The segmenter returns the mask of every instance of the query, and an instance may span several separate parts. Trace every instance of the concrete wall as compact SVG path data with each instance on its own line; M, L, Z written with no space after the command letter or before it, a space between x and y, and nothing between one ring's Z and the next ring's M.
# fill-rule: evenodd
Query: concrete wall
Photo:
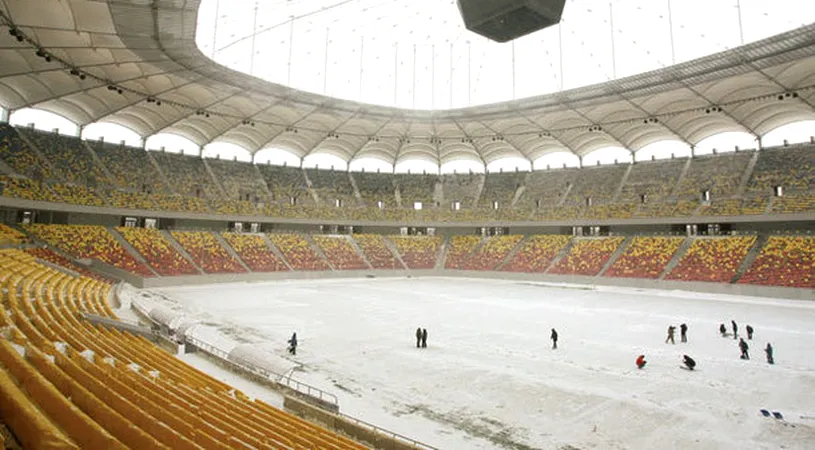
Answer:
M751 285L640 279L517 273L509 272L472 271L448 270L395 270L331 271L259 273L190 276L144 279L142 284L133 284L139 287L152 288L219 283L268 281L292 279L333 279L374 277L379 278L416 277L455 277L512 280L535 282L568 283L573 284L611 286L645 289L679 290L706 293L804 300L815 300L815 290Z

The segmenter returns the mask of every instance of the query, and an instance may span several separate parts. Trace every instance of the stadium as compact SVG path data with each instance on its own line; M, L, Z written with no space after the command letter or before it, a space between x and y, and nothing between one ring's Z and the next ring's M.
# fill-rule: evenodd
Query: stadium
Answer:
M548 449L629 448L812 448L815 441L815 333L815 8L799 1L567 0L558 24L504 43L471 32L464 1L393 0L5 0L0 2L0 437L3 448Z

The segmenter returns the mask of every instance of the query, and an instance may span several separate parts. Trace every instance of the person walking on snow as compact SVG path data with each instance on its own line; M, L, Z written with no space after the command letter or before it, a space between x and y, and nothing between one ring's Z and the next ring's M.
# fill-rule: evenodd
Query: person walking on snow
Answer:
M743 338L740 338L739 343L739 347L741 351L741 354L740 358L745 360L749 360L749 355L748 353L749 347L746 341L745 342Z
M693 371L695 367L696 363L692 358L687 355L683 355L683 363L686 367L689 370Z
M687 335L688 326L684 323L683 322L680 326L680 336L681 342L685 343L687 342L687 338L686 333Z
M754 330L751 325L748 324L746 327L747 337L748 335L748 340L752 340L752 338Z
M637 364L638 369L640 369L644 368L647 363L647 362L645 359L644 355L639 355L635 362L636 366Z
M669 341L673 344L675 344L674 338L675 330L675 326L672 325L668 327L667 336L665 343L668 343Z
M553 343L552 349L557 349L557 345L558 335L557 331L553 328L551 330L551 335L550 337Z
M726 337L726 331L727 333L726 327L724 323L721 323L719 327L719 331L722 337Z
M738 333L738 327L735 321L733 320L731 320L731 324L733 332L734 338L735 339L737 339Z
M290 354L295 355L296 355L296 349L298 344L297 340L297 336L296 332L294 332L291 338L288 340L289 346L288 350Z
M421 342L421 346L422 348L426 348L427 347L427 343L428 333L426 329L422 329Z
M766 347L765 348L765 352L768 365L769 364L774 366L773 348L770 343L767 343Z
M422 331L421 327L420 327L418 328L417 328L415 336L416 336L416 347L419 348L421 347Z

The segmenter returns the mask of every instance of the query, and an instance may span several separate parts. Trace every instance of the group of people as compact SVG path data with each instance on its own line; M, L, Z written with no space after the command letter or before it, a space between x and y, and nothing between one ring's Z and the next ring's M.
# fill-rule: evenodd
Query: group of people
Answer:
M670 343L675 344L674 338L676 327L671 324L668 328L667 337L665 343L672 342ZM688 326L684 323L682 323L679 328L680 328L680 339L682 343L687 343L687 334Z
M731 320L731 326L733 334L733 339L739 339L738 345L740 352L740 359L749 360L749 344L745 341L743 337L739 337L738 332L738 325L735 320ZM768 364L774 364L773 349L772 345L768 342L764 350L766 358ZM754 332L754 330L752 326L748 324L745 328L747 335L747 340L752 340ZM719 327L719 331L722 337L727 337L727 329L724 323L721 323Z
M426 329L420 327L416 329L415 338L416 336L416 348L427 348L427 343L428 333Z

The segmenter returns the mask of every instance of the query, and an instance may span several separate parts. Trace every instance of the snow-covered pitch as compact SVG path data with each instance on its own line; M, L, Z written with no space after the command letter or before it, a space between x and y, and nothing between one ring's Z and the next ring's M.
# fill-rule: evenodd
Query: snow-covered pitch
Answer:
M338 395L343 412L443 449L658 448L815 448L815 303L680 292L595 287L555 286L514 281L447 278L284 281L161 289L193 317L214 325L233 338L253 343L303 365L294 377ZM738 340L719 337L718 325L736 320L741 335L748 323L755 328L748 361L739 359ZM675 345L664 343L669 325L689 324L688 344L680 344L678 328ZM295 330L301 343L295 358L286 354L286 341ZM416 327L428 328L428 349L415 348ZM698 363L696 372L680 368L682 354L691 355ZM763 349L768 341L775 347L775 366L766 364ZM761 416L760 408L783 413L785 422ZM551 350L550 328L559 331L558 350ZM647 367L638 371L633 361L640 354L646 355Z

